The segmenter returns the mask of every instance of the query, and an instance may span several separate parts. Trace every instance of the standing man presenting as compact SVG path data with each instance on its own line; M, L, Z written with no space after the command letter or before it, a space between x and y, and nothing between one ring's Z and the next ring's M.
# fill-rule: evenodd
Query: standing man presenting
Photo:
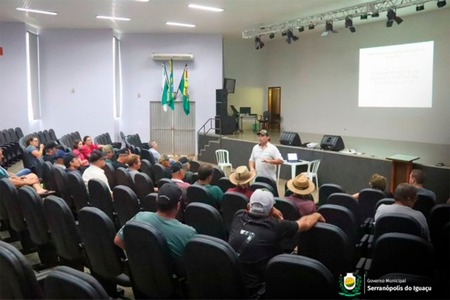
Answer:
M260 143L254 146L249 160L249 167L250 171L256 171L256 176L261 176L268 177L272 179L276 182L276 165L279 165L283 164L283 159L281 154L275 145L271 144L269 134L267 130L261 130L257 133L259 142Z

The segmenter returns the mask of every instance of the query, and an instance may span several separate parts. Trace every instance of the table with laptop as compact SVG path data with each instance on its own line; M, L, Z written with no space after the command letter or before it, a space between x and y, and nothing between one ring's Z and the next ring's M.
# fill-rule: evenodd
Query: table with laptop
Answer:
M305 165L309 168L310 161L303 160L299 159L297 153L289 153L287 154L287 158L288 159L284 160L283 165L291 166L291 178L293 178L296 176L296 172L297 166ZM278 166L277 175L277 181L279 181L280 175L281 165Z

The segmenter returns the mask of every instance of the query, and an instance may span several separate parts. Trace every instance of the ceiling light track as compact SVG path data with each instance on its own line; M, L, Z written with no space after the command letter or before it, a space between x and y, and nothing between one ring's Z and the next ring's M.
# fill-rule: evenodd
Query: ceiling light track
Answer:
M302 27L306 27L312 29L319 24L325 24L326 21L333 20L334 22L347 20L346 19L349 15L353 18L360 17L364 18L368 16L374 17L378 17L380 12L386 12L393 8L397 9L424 4L428 2L436 2L436 0L377 0L357 5L343 8L315 15L295 19L289 21L265 25L259 26L258 28L246 30L242 32L242 38L247 39L283 32L285 32L290 29L297 29ZM444 6L445 4L439 4L440 0L439 0L437 4Z

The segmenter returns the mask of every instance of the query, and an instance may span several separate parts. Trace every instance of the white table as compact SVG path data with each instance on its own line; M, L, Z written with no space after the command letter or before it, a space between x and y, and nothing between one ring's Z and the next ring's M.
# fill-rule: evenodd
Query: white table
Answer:
M291 166L291 178L294 178L296 175L296 170L297 166L303 165L307 165L309 169L310 161L300 160L296 162L289 162L285 160L284 160L283 164L277 166L278 170L277 171L277 182L279 181L280 175L281 166L284 165Z

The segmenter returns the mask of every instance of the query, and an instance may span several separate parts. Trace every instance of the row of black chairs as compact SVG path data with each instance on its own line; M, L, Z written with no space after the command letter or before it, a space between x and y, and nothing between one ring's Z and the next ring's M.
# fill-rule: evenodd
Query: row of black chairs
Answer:
M20 127L18 127L15 129L12 128L0 130L0 147L2 148L4 157L0 164L6 168L7 168L22 158L22 152L19 143L20 138L23 137L23 133Z
M118 142L113 142L109 133L107 132L94 137L94 143L102 145L112 145L112 147L116 150L120 149L122 145L122 143Z
M77 131L62 135L59 139L60 144L64 147L66 151L72 151L75 140L82 140L82 138L79 132Z
M139 134L137 133L135 134L125 135L124 132L120 131L119 135L123 143L129 148L132 146L138 147L142 149L146 149L148 150L150 148L148 144L148 142L142 142Z

